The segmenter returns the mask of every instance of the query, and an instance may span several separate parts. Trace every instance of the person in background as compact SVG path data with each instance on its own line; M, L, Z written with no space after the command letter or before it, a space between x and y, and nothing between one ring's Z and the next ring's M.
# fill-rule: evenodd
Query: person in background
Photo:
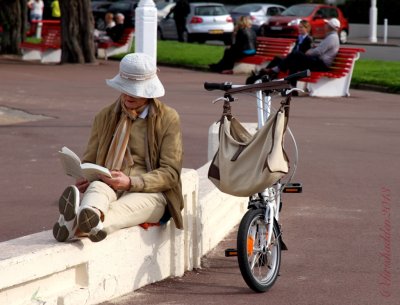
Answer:
M38 21L42 20L43 16L44 4L42 0L29 0L27 4L29 9L30 9L30 21Z
M313 38L310 36L311 26L309 22L305 20L301 20L298 27L299 33L298 37L294 46L291 52L299 52L306 53L313 45ZM246 84L253 84L256 80L260 79L264 75L265 75L268 70L266 70L280 65L285 58L280 56L276 56L268 63L267 67L262 69L257 73L253 71L251 75L246 79Z
M190 12L190 6L187 0L177 0L176 3L175 7L170 12L174 14L173 15L175 22L178 36L178 40L179 42L183 42L184 40L183 35L186 29L186 19Z
M291 53L285 58L284 58L280 64L274 67L265 69L265 74L269 75L272 78L276 78L280 71L287 71L291 74L300 71L308 69L311 71L328 71L339 50L340 44L338 34L340 27L340 20L333 18L329 20L325 20L325 25L327 32L326 36L317 47L310 49L304 53L299 51L295 51Z
M104 21L99 22L99 27L94 29L94 33L95 41L101 41L102 38L107 36L107 34L106 30L109 29L110 29L116 25L115 21L114 20L114 14L110 12L108 12L105 14Z
M114 20L114 14L110 12L108 12L105 14L104 21L104 30L109 29L115 26L116 24Z
M60 11L59 1L57 0L53 0L55 1L52 1L51 5L52 15L52 19L56 19L54 20L60 19L61 15L61 9Z
M120 93L115 102L105 107L95 116L86 150L81 161L108 167L113 177L99 176L99 180L90 182L82 178L77 180L75 184L66 188L59 200L60 217L53 227L53 237L60 242L64 242L76 236L81 237L86 236L95 243L105 239L107 235L117 230L145 223L165 223L172 217L177 228L183 229L182 211L184 204L182 193L181 175L183 152L181 128L179 115L175 110L159 100L166 92L157 75L157 68L153 58L143 53L130 53L121 60L118 73L114 78L106 80L106 84ZM80 202L80 193L84 194Z
M107 36L113 41L115 42L119 41L122 37L125 29L125 23L124 25L125 16L121 13L117 13L115 16L115 26L107 28L106 31Z
M209 65L210 70L214 72L218 72L226 74L231 74L234 66L234 63L244 57L254 55L256 52L256 34L252 27L252 23L250 18L246 16L241 16L235 28L234 33L234 42L229 48L225 49L224 54L221 60L218 63Z

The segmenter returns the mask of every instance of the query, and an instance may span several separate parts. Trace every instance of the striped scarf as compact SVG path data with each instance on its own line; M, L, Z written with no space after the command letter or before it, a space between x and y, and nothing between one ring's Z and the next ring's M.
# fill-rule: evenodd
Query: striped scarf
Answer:
M122 112L111 143L109 148L105 162L106 167L111 170L121 170L124 160L129 165L133 165L133 161L128 145L130 133L133 122L137 118L139 114L147 105L147 104L139 109L135 110L131 110L127 109L124 103L123 99L121 99L121 106Z

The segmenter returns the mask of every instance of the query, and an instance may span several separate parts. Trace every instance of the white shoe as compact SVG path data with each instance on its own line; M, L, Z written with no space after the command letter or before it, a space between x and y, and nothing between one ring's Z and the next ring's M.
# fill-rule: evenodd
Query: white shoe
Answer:
M80 208L78 219L78 226L80 231L84 233L88 233L89 239L93 242L98 242L106 238L107 232L103 228L103 223L101 220L101 211L89 206L85 206Z
M56 240L60 242L63 242L74 237L77 227L77 216L79 205L79 191L76 186L72 185L65 189L59 200L59 206L60 216L58 220L53 227L53 235Z

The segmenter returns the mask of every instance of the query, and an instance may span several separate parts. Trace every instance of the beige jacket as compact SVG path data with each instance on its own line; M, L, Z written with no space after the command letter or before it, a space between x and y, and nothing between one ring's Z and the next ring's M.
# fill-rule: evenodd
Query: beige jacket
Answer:
M144 182L144 186L132 185L130 191L135 192L161 192L166 196L168 210L165 211L174 219L177 228L183 229L183 222L181 212L184 206L180 176L181 172L183 155L182 140L179 115L176 111L156 99L151 99L149 113L147 117L147 141L148 147L145 160L149 171L140 176ZM93 123L91 134L86 150L83 157L83 162L89 162L98 164L104 166L107 153L115 129L119 120L121 109L119 100L101 111L96 116ZM130 176L130 168L125 168L124 173Z

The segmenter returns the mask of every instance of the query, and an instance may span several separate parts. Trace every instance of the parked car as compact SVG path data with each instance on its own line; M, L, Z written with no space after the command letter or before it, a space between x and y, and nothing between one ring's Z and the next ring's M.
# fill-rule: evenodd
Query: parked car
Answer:
M169 2L161 1L155 3L157 9L157 13L158 21L159 21L163 18L164 18L170 13L171 9L175 7L176 3L174 2Z
M235 7L230 13L233 18L235 25L241 16L248 16L251 18L254 30L257 32L259 31L261 25L268 21L271 16L279 15L287 8L281 5L262 3L249 3L245 4Z
M326 36L325 23L324 19L338 18L341 24L341 27L339 33L340 42L343 44L347 42L349 31L349 26L348 21L344 16L340 9L334 6L319 4L297 4L289 7L278 16L271 17L267 22L263 24L260 30L262 35L276 37L286 37L295 38L298 34L298 25L301 20L307 20L311 25L311 35L316 39L321 39Z
M226 45L230 45L232 42L232 38L234 27L232 18L223 4L219 3L213 3L199 2L197 3L190 3L191 11L187 18L186 31L184 34L184 40L188 42L196 42L203 43L207 40L222 40ZM173 13L170 13L158 23L158 35L159 39L177 39L177 31L173 17Z

